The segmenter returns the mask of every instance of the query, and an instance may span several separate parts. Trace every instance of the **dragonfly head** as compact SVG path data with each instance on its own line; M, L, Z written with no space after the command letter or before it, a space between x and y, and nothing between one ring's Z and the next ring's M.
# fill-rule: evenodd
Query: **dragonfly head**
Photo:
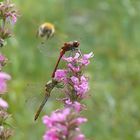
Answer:
M78 47L80 43L77 41L72 41L64 43L64 45L61 49L65 52L68 51L73 50Z
M81 44L77 41L73 41L73 47L76 48Z

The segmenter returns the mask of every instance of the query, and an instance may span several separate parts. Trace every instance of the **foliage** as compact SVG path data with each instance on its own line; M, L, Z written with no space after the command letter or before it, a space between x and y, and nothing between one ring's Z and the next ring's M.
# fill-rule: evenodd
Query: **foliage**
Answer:
M89 66L87 74L90 76L90 96L86 101L88 108L88 114L84 114L89 120L87 124L83 125L84 134L91 140L95 139L100 140L116 140L125 139L129 140L140 139L140 131L139 129L140 115L139 111L140 105L139 101L140 97L139 93L140 89L139 85L140 81L139 65L140 61L139 55L140 49L139 47L140 43L139 35L140 35L140 0L105 0L70 0L42 0L38 1L32 0L16 1L15 1L19 8L21 16L19 19L15 28L15 39L10 39L9 41L10 45L2 50L11 62L5 70L12 75L13 81L11 83L9 88L11 92L7 96L10 106L9 111L12 112L14 118L13 125L15 129L15 136L11 139L16 140L26 140L24 139L36 140L40 139L44 131L41 118L38 122L33 122L34 114L37 107L26 101L31 94L38 97L43 87L30 88L30 90L27 90L27 84L38 83L43 86L50 77L56 60L58 55L58 50L65 41L76 40L80 41L82 51L86 53L92 51L95 53L94 62ZM56 27L56 36L47 42L46 51L45 55L39 51L38 46L40 40L35 37L38 26L45 21L53 22ZM52 97L45 107L44 111L41 115L46 113L49 114L51 110L56 108L60 105L52 101L57 95L52 95ZM52 53L52 57L48 55ZM37 100L41 101L40 98Z

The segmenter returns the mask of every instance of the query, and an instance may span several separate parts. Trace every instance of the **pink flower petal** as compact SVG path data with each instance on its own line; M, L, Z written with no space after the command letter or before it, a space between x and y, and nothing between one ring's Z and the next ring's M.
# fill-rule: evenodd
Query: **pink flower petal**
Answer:
M75 120L78 125L83 124L81 123L87 122L87 119L83 117L80 117Z
M73 139L75 140L85 140L85 136L82 134L80 134Z
M77 77L73 76L72 75L71 80L72 82L77 85L78 83L79 85L79 79Z
M73 61L73 57L67 57L63 56L62 59L69 63Z
M52 127L52 121L48 116L44 116L42 120L43 120L43 122L48 128Z
M11 76L8 74L4 72L0 72L0 94L2 94L7 91L7 83L6 83L8 79L9 81L11 79Z
M69 62L68 67L74 72L79 72L80 71L80 67L79 66L75 66L70 63Z
M83 55L83 59L88 59L93 57L94 56L93 52L88 53L90 54L85 54Z
M0 80L0 94L5 94L3 93L7 92L7 84L5 80Z
M55 73L55 79L59 81L63 81L64 80L65 81L67 73L67 70L58 69Z
M89 59L93 57L93 55L94 57L93 52L92 52L88 54L84 54L81 60L80 61L83 65L87 66L90 62Z
M6 60L8 59L4 56L5 55L0 54L0 63Z
M9 108L8 107L8 103L4 100L1 98L0 99L0 107L4 108L5 109Z
M12 77L8 74L4 72L0 72L0 80L10 80L11 78Z

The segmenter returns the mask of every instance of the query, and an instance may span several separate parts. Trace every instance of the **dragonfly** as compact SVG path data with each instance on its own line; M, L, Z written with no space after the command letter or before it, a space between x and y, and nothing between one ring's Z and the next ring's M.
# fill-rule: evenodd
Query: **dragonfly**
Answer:
M36 121L38 118L43 108L47 101L50 96L51 93L55 86L56 88L57 86L59 83L59 82L55 80L54 75L55 77L55 73L57 69L57 68L62 57L67 51L72 51L76 49L79 45L80 43L77 41L75 41L71 42L73 41L69 42L64 43L64 44L61 49L60 52L60 54L54 69L52 75L52 80L48 82L45 86L45 91L44 98L39 107L37 110L37 112L35 114L34 120Z

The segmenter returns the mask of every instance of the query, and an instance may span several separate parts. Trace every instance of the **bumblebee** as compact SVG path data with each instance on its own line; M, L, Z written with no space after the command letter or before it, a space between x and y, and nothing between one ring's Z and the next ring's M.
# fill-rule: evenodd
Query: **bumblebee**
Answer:
M52 23L46 22L42 24L41 24L38 29L37 36L39 37L48 39L54 35L55 29L54 25Z

